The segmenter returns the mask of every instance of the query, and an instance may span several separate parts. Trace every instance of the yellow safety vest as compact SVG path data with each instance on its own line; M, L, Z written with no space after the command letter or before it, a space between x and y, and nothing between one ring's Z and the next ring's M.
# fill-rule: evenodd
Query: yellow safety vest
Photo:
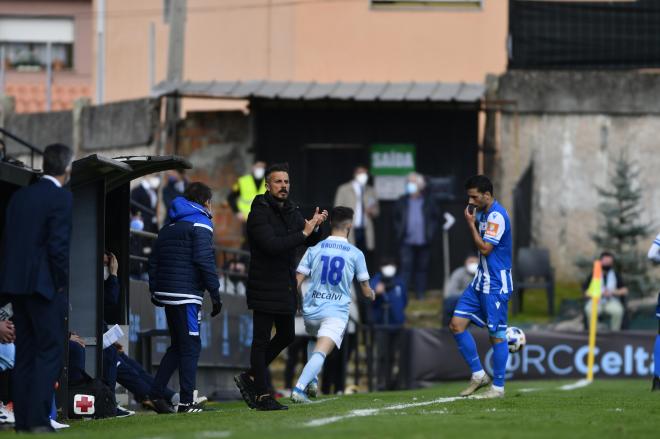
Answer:
M251 174L242 176L238 180L239 196L237 202L238 209L243 213L246 218L250 212L252 203L255 197L266 192L265 182L265 178L263 179L259 188L257 189L254 178Z

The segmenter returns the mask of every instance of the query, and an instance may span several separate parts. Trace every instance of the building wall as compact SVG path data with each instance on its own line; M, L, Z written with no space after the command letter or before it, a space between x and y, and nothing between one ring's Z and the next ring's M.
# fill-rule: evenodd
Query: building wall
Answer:
M534 166L532 217L532 244L549 248L559 280L581 280L584 275L576 266L577 257L593 257L598 251L589 236L598 229L598 187L606 187L620 153L625 153L638 164L640 189L644 208L641 220L660 225L660 211L654 208L660 201L660 156L657 152L660 115L655 104L660 93L660 76L637 73L602 72L598 73L568 72L510 72L500 78L498 98L517 101L517 108L511 105L502 115L495 173L496 195L507 206L512 206L512 193L517 181L530 163ZM649 236L640 249L645 251L654 236ZM606 95L600 92L604 89L610 90Z
M372 10L368 1L295 4L285 0L274 0L254 3L251 7L240 0L188 0L188 17L186 26L184 79L199 81L249 79L320 81L460 81L481 82L487 73L502 73L506 66L507 2L503 0L485 0L483 10ZM149 26L153 21L156 31L156 81L163 80L166 76L168 25L163 23L162 0L114 0L108 3L107 24L106 97L109 101L143 96L149 92Z
M85 97L91 97L92 90L93 38L94 17L92 9L92 0L41 1L24 0L20 1L0 1L0 16L43 16L74 17L74 69L70 71L62 71L54 72L52 90L52 110L72 109L74 100ZM8 70L5 77L5 94L15 97L17 112L30 112L45 111L46 91L46 72L19 72Z

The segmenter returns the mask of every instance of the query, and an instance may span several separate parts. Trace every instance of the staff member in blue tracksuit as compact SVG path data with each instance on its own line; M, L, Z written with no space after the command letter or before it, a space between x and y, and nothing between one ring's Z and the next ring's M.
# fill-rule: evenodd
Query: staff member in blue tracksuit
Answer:
M149 284L153 303L157 306L164 306L171 340L171 344L160 364L150 394L153 399L164 398L167 384L175 370L179 368L180 396L178 413L201 412L203 408L192 399L195 387L197 364L201 348L199 327L204 290L210 293L213 306L212 317L219 314L222 306L219 293L219 282L213 245L213 225L210 213L212 193L209 187L197 182L188 186L183 197L175 198L168 213L168 223L160 231L149 260Z

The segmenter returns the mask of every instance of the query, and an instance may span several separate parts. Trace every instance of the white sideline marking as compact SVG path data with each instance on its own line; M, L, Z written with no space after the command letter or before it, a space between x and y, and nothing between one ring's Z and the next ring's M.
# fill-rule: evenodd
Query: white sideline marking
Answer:
M201 431L203 432L198 432L195 436L196 438L203 439L214 439L227 438L231 436L231 432L229 431Z
M540 388L522 388L524 389L519 389L518 392L525 393L529 393L538 391L543 390Z
M354 410L345 415L342 415L325 418L316 419L303 424L308 427L315 427L327 425L333 423L347 419L357 417L371 416L376 415L382 411L389 410L403 410L411 408L451 402L458 400L466 399L462 397L445 397L429 401L402 404L398 404L377 409L364 409Z
M564 390L567 391L585 387L592 383L592 382L586 379L582 379L572 384L569 384L559 387L560 390Z
M391 410L404 410L410 408L453 402L459 400L465 400L465 397L444 397L428 401L398 404L377 409L362 409L354 410L345 415L340 415L326 418L322 418L309 421L303 425L310 427L317 427L326 425L341 421L346 419L358 417L373 416L378 414L382 411ZM592 383L589 380L583 379L574 383L561 386L557 389L568 391L584 387ZM517 390L524 393L544 390L540 388L525 388ZM490 410L495 411L495 409L490 409Z
M339 399L338 397L333 397L331 398L321 399L313 401L307 404L320 404L331 401Z

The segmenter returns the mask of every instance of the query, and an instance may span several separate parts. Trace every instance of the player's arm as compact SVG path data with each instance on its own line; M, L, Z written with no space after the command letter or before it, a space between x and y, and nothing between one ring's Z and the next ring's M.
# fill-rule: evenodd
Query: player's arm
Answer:
M303 274L298 272L297 274L296 272L297 290L299 298L302 298L302 285L307 276Z
M467 207L465 208L464 214L473 240L478 250L482 255L487 256L491 253L494 247L493 244L484 241L481 237L476 225L476 210L471 214Z
M298 308L301 309L302 308L303 298L302 285L306 278L310 276L311 272L312 260L312 254L308 248L305 253L301 259L299 264L296 270L296 277L298 304Z
M372 301L374 301L376 296L374 291L371 287L368 280L360 282L362 293L365 297Z

